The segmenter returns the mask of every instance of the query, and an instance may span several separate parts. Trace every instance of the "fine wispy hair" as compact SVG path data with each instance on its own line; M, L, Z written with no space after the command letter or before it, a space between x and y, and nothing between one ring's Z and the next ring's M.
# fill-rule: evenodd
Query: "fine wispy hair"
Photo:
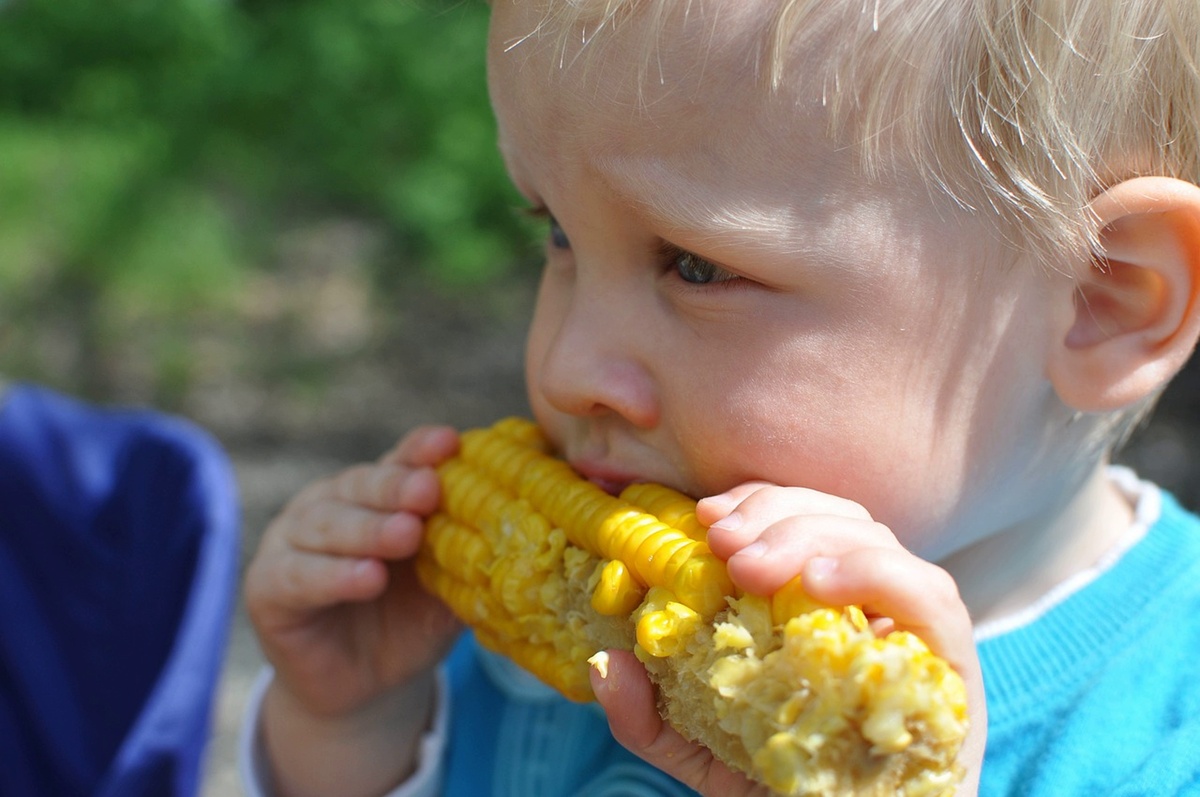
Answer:
M818 82L822 102L830 109L831 135L859 150L864 174L877 177L894 168L910 168L968 211L994 215L1001 235L1016 252L1056 271L1073 273L1082 263L1104 268L1099 226L1089 203L1109 185L1142 175L1168 176L1200 184L1200 3L1196 0L492 0L540 4L542 24L528 36L553 40L560 51L557 68L586 68L591 57L603 57L605 37L615 31L641 39L638 80L655 80L656 59L665 41L676 47L685 26L695 38L684 45L704 49L704 32L719 30L728 14L758 14L743 43L746 68L764 92L778 94L796 79L799 56L820 47L821 74L802 76ZM1097 430L1097 447L1117 445L1152 409L1154 398L1107 416Z
M829 53L819 79L838 135L861 149L864 171L877 174L897 165L911 166L965 207L998 215L1012 244L1052 266L1098 250L1098 229L1088 210L1089 201L1107 186L1126 178L1154 174L1200 183L1200 4L1194 0L695 0L544 0L544 23L534 35L559 37L562 67L577 65L602 45L606 32L632 30L645 42L642 70L652 80L657 45L676 33L670 26L706 14L717 27L724 9L752 6L766 8L765 22L746 43L747 57L765 90L776 90L791 81L794 56L816 45Z

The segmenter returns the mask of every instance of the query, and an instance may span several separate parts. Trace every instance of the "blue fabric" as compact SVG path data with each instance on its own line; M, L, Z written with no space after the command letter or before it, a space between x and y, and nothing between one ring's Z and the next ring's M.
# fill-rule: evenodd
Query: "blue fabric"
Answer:
M1102 576L1031 624L980 644L989 708L989 740L980 793L985 797L1200 796L1200 622L1200 521L1164 494L1162 515L1142 540ZM603 716L592 707L555 698L531 700L504 688L480 663L483 654L468 635L455 649L449 664L454 699L447 767L446 797L567 797L681 795L693 793L629 754L612 739Z
M481 666L482 657L493 655L479 649L471 635L466 633L453 652L448 663L453 703L443 797L617 797L692 797L696 793L635 757L612 739L605 717L595 704L576 704L552 693L534 699L507 690Z
M0 399L0 763L0 795L74 795L183 797L197 793L213 698L229 627L237 580L239 511L233 472L223 452L209 436L183 420L147 411L103 410L42 388L18 384Z
M1104 795L1114 797L1141 795L1200 795L1200 616L1200 522L1164 493L1162 515L1143 540L1098 579L1031 624L979 644L988 698L989 740L980 794L985 797L1059 795Z

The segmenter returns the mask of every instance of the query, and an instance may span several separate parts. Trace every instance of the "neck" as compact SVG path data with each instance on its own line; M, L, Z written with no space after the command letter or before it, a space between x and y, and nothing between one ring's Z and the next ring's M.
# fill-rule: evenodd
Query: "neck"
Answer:
M940 563L956 580L962 597L976 624L1007 616L1030 606L1060 583L1100 561L1133 522L1133 507L1106 476L1103 465L1096 468L1067 502L1022 523L992 535L969 547L953 554Z

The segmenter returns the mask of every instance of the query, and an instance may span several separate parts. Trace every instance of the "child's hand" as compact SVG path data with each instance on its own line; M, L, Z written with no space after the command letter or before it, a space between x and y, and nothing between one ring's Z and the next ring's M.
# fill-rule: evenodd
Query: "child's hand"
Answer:
M752 795L769 796L770 791L716 759L706 747L686 739L661 717L657 709L654 689L643 665L631 651L610 649L604 676L594 666L590 674L594 694L608 716L610 728L615 739L631 752L707 797L748 797Z
M458 450L458 435L447 426L416 429L376 463L359 465L308 486L289 503L267 528L245 578L245 601L266 657L275 667L275 680L263 708L268 747L277 757L310 757L298 742L321 736L391 737L392 760L397 759L396 737L415 739L427 722L431 705L431 671L448 650L461 627L446 607L422 589L415 575L412 558L419 549L426 518L438 505L441 491L432 468ZM305 727L305 740L292 739Z
M968 774L957 794L975 794L986 738L986 714L982 678L974 644L971 621L952 578L943 569L908 552L887 527L872 520L867 511L851 501L805 489L750 483L699 502L697 518L710 526L708 541L713 552L727 561L730 577L742 590L769 596L798 574L810 596L829 605L860 605L878 635L897 630L912 631L959 672L967 686L971 728L958 760ZM764 793L714 759L707 750L680 737L657 713L650 683L636 658L612 652L607 679L593 672L593 686L609 717L615 738L635 753L705 795L736 795Z

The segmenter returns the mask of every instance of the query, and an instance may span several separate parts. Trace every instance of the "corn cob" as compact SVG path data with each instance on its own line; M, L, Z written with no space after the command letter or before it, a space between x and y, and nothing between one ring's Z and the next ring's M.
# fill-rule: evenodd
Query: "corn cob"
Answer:
M595 652L613 648L632 649L645 664L660 693L660 711L681 733L706 745L724 762L786 795L951 795L962 774L954 761L966 731L965 687L957 673L912 634L897 631L877 639L858 607L826 607L809 600L796 579L769 598L742 594L731 584L723 563L709 551L692 499L660 485L636 484L615 497L575 475L566 463L553 457L538 428L530 421L510 417L489 428L464 432L460 454L440 467L444 505L428 522L425 541L416 565L424 587L441 597L474 631L482 644L509 657L573 700L590 701L589 660L603 664Z

